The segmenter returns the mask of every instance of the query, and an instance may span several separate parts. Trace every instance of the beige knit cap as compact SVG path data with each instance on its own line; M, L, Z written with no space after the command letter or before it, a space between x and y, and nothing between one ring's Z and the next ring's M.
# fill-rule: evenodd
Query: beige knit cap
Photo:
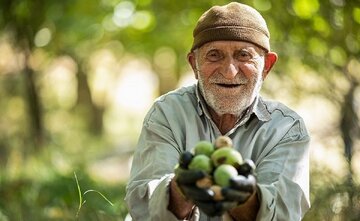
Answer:
M202 46L204 44L208 42L220 40L235 40L251 42L263 48L267 51L270 51L270 42L269 44L270 35L265 21L258 11L251 7L250 6L235 2L232 2L223 6L213 6L200 17L196 26L193 32L194 39L191 51Z

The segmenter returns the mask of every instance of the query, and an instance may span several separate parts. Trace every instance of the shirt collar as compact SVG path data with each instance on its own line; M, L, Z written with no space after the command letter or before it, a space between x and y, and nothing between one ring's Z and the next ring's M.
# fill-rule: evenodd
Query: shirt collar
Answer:
M259 120L263 121L267 121L271 120L271 116L268 110L267 109L265 104L261 96L258 96L256 100L257 103L256 104L253 112L257 117Z
M197 83L196 86L196 91L195 89L197 100L197 110L200 116L204 114L204 112L206 116L210 118L210 116L207 110L205 101L202 95L201 94L199 86L199 83Z

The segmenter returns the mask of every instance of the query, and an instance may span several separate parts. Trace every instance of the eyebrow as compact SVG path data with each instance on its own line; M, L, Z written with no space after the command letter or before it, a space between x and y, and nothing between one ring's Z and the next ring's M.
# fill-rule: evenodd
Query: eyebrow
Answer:
M237 48L233 49L233 53L237 53L242 51L246 51L250 53L251 54L256 55L256 54L261 56L265 54L265 51L264 51L260 49L259 50L259 51L252 47L243 47L241 48ZM219 51L223 51L223 50L216 47L211 47L213 48L204 49L203 54L204 52L204 56L205 55L210 52L215 50Z

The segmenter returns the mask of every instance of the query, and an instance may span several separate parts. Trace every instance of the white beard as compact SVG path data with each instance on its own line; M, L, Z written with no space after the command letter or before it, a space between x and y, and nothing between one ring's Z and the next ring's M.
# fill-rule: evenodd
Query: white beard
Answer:
M221 82L225 81L220 74L216 74L210 77L209 82L205 83L205 80L200 76L202 76L199 72L198 77L200 91L202 94L207 104L220 116L224 114L231 114L236 116L240 116L253 102L258 95L262 86L263 81L261 73L257 75L259 76L252 83L248 80L241 76L240 72L233 81L237 82L241 82L245 83L237 89L220 89L214 86L211 82Z

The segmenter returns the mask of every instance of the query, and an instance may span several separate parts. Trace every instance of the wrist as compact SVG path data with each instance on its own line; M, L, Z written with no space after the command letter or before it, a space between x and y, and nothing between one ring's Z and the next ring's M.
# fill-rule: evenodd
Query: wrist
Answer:
M257 214L259 210L260 206L260 202L258 198L258 195L256 191L254 191L254 192L249 198L247 201L230 210L229 211L229 215L235 220L249 221L256 220Z
M170 183L169 188L169 201L168 210L172 212L178 219L184 219L190 217L194 208L194 204L189 200L187 199L177 184L175 180L177 178L173 178Z
M170 188L174 190L175 191L177 191L177 193L183 200L188 201L188 199L185 195L183 191L179 185L178 185L176 181L176 177L174 177L171 182L170 184Z

